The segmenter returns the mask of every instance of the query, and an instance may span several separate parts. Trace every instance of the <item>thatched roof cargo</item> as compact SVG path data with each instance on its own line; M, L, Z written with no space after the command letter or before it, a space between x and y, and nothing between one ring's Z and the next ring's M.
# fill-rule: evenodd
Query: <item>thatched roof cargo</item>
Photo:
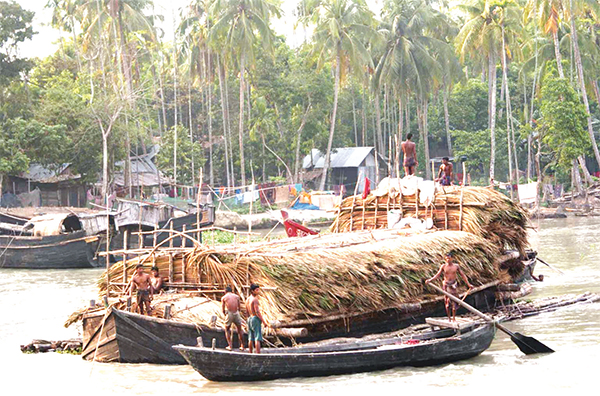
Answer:
M526 211L519 205L501 193L490 188L449 186L440 188L434 193L429 205L424 204L419 191L402 195L401 190L392 188L388 191L375 191L364 199L360 195L348 197L342 201L336 218L331 227L332 232L346 232L359 230L388 228L388 213L390 209L399 211L402 217L413 217L421 220L432 219L434 228L441 230L462 230L481 237L494 244L500 249L517 249L524 257L527 246L527 233L528 217Z
M170 279L168 285L178 283L181 290L186 285L201 286L206 296L217 297L226 285L232 285L240 295L246 296L250 282L257 282L263 289L263 311L268 320L291 321L301 319L376 311L401 304L419 301L425 293L423 280L435 274L443 260L444 253L452 251L472 283L476 285L487 283L502 277L497 261L501 253L497 246L474 234L456 231L421 232L390 230L379 230L295 238L269 242L218 246L202 246L177 252L158 252L126 261L117 263L110 268L111 294L122 292L122 286L133 274L135 266L141 262L149 269L153 265L158 265L161 276ZM106 272L98 284L102 294L106 293Z

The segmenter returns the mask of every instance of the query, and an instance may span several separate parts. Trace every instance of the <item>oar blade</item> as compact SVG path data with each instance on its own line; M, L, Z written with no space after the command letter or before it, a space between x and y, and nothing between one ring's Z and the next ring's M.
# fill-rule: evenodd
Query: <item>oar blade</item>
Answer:
M514 333L511 337L511 339L518 347L522 352L528 355L538 353L551 353L556 352L547 346L536 339L519 333Z

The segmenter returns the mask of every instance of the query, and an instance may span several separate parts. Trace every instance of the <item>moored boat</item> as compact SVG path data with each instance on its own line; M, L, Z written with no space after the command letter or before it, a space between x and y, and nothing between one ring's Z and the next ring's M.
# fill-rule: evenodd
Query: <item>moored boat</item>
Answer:
M197 344L200 336L204 345L211 345L214 339L216 348L223 349L227 344L223 327L151 317L112 308L107 311L83 314L83 348L82 355L84 359L105 362L173 364L185 364L185 360L170 348L177 344L192 346ZM290 328L275 328L273 336L267 336L267 340L273 344L290 346L299 343L305 343L341 337L359 337L367 334L388 332L423 323L427 317L445 315L443 296L417 303L351 316L342 316L321 321L315 320L299 321ZM484 311L494 309L496 302L496 286L498 282L492 282L474 290L466 299L470 304ZM233 336L233 347L238 348L238 336ZM244 333L245 344L248 338Z
M25 225L13 225L13 232L6 235L0 235L0 268L56 269L81 268L91 268L97 266L91 245L98 237L86 235L78 217L74 213L33 217Z
M335 344L319 348L283 348L263 349L260 354L254 354L201 347L194 347L179 345L174 347L199 374L212 381L253 381L295 377L305 377L324 376L383 370L403 366L432 366L471 358L480 354L490 346L495 334L494 325L487 324L473 327L461 333L446 330L431 331L419 337L412 337L408 340L395 338L362 342Z

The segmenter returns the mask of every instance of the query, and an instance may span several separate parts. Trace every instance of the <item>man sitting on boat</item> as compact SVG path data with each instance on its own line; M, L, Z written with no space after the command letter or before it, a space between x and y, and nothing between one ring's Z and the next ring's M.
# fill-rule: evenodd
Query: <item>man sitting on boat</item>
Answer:
M426 284L438 279L443 272L444 275L443 290L453 295L458 298L459 297L458 288L458 279L457 274L460 274L469 289L473 288L472 287L463 271L454 261L452 252L448 252L445 257L445 264L441 265L437 273L431 278L426 280ZM445 308L449 321L455 321L456 311L458 304L452 301L445 295Z
M151 283L153 291L153 294L157 294L161 291L163 284L163 280L161 276L160 278L159 271L159 270L157 266L153 266L151 269Z
M221 300L223 313L226 317L225 335L228 343L227 350L232 350L232 335L231 328L232 324L235 324L239 339L240 345L239 350L244 351L242 324L242 319L239 310L240 304L240 300L239 296L233 293L231 286L226 286L226 293Z
M246 307L248 315L247 323L248 329L248 341L249 352L253 353L253 345L256 349L256 353L260 353L261 340L263 342L262 331L262 325L268 326L267 325L262 316L259 307L259 302L258 298L260 291L259 285L253 283L250 287L251 296L246 300Z
M151 310L150 303L153 297L153 288L151 284L151 276L144 272L142 263L136 266L136 271L128 287L129 289L129 296L131 297L135 288L137 306L140 314L150 314Z

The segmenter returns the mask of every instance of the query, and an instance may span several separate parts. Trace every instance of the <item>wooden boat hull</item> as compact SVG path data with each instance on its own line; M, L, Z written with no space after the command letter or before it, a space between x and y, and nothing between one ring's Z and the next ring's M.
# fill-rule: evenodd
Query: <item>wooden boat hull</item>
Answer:
M71 233L52 236L37 237L33 236L12 236L0 235L0 268L47 269L92 268L97 266L93 258L93 252L91 246L87 243L84 230Z
M197 345L197 339L201 334L201 328L191 323L184 323L141 315L111 308L108 313L103 312L83 317L83 346L82 357L87 360L94 360L102 362L177 364L186 364L181 355L172 349L172 345L180 343L186 345Z
M171 349L171 346L179 344L191 346L197 345L197 337L201 337L204 346L211 346L214 340L216 348L226 348L227 342L223 329L151 317L114 309L110 309L104 320L105 312L85 315L83 319L83 351L82 355L84 359L105 362L173 364L185 364L183 357ZM388 332L424 322L426 317L446 315L442 297L398 309L387 309L350 318L347 317L306 326L309 336L293 338L280 336L268 340L279 345L291 346L295 343L304 343L339 337L357 337L367 334ZM467 297L466 301L480 310L489 311L496 305L495 286L490 286ZM234 349L239 347L238 336L234 333L233 342ZM243 336L247 346L247 335Z
M467 333L449 338L422 342L415 344L388 345L370 349L345 351L297 353L293 351L277 351L273 353L255 354L206 348L183 346L174 347L196 371L206 378L213 381L253 381L295 377L305 377L324 376L383 370L403 366L432 366L467 359L479 355L489 347L494 338L495 328L491 325L485 325Z

